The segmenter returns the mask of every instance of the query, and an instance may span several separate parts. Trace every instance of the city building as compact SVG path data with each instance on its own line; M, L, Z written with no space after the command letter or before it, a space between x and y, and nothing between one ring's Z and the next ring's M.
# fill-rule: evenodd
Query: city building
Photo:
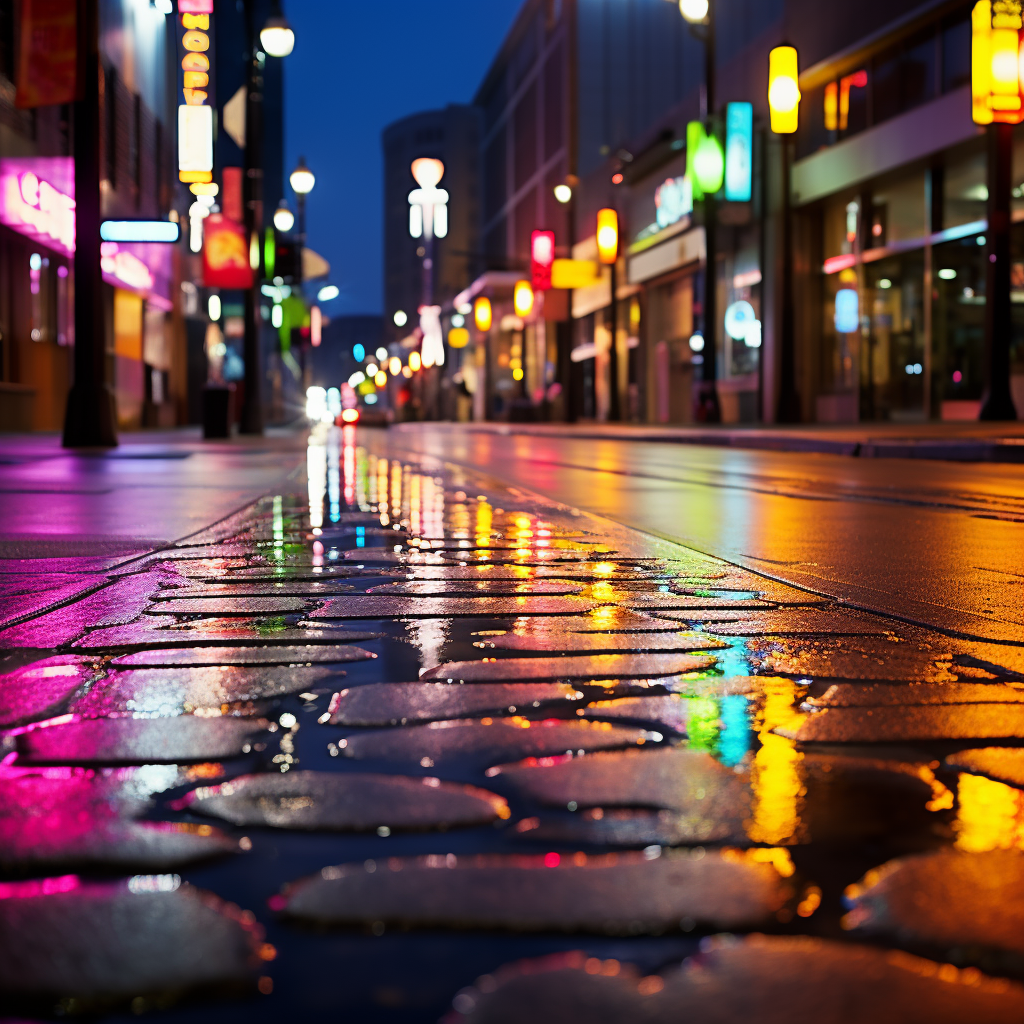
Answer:
M687 143L687 124L708 118L704 46L675 3L647 0L626 5L608 0L527 0L474 96L481 115L479 261L445 316L486 297L492 306L489 323L458 356L459 386L475 394L460 412L480 418L624 419L652 423L688 422L702 413L699 398L709 368L724 422L976 418L985 383L986 206L989 168L984 131L971 121L971 8L969 0L874 0L822 13L811 0L712 0L715 19L713 119L725 144L734 106L748 104L747 192L714 202L714 290L707 290L707 205L694 200ZM556 257L595 261L597 211L615 209L619 228L619 261L586 286L545 292L524 317L512 307L515 282L530 278L533 231L554 231ZM797 47L802 97L795 139L771 132L767 95L769 53L784 41ZM1012 296L1024 291L1024 141L1014 147ZM1014 301L1013 392L1024 408L1024 314ZM419 286L418 266L412 262L389 280L389 294ZM389 224L408 211L397 200ZM712 322L704 312L708 295L714 300Z
M0 5L0 422L5 429L59 430L64 420L65 405L72 378L74 331L75 168L72 147L75 128L71 103L36 105L17 69L22 48L21 4ZM174 120L176 80L173 33L168 30L169 19L146 0L103 0L99 5L99 38L101 69L101 210L103 218L169 217L176 185ZM174 316L178 286L176 253L169 246L110 242L103 248L103 295L107 379L114 393L117 422L124 427L173 423L185 398L184 361Z
M984 358L989 177L986 132L971 121L971 2L920 4L890 5L864 35L834 38L826 49L810 31L801 88L804 95L792 194L796 215L797 380L805 418L819 421L977 419L985 384ZM1024 406L1024 133L1014 130L1011 254L1013 392L1018 411Z

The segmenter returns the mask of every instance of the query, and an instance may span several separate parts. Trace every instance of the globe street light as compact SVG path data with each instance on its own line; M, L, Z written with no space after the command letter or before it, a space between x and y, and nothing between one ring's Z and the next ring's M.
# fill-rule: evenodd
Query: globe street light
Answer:
M284 57L290 55L294 47L294 33L288 22L284 17L279 3L275 3L271 14L260 33L260 40L262 47L267 54L274 57Z
M286 233L290 231L294 225L295 218L286 201L283 197L278 207L275 211L273 217L273 222L276 229L282 233Z
M306 164L304 156L300 156L296 167L292 172L289 179L291 186L297 197L298 205L298 247L297 274L299 283L303 278L303 251L306 239L305 212L305 205L306 197L312 190L315 184L315 177Z
M703 23L709 14L709 0L679 0L680 11L683 17L690 23Z

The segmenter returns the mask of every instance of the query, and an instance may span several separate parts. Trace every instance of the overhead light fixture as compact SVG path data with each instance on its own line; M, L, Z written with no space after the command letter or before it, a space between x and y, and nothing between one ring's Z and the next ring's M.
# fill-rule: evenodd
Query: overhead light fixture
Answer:
M260 31L260 43L265 52L271 56L280 58L290 55L293 50L295 39L294 32L288 22L284 17L279 3L275 3L271 15Z

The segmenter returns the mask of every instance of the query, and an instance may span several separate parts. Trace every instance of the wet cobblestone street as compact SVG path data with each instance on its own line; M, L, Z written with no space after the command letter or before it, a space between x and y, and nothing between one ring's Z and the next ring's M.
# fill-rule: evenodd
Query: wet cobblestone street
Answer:
M291 1020L569 1024L613 1022L1024 1022L1024 659L1020 642L980 643L850 607L823 594L639 532L457 464L401 448L385 434L319 426L307 440L304 475L169 545L112 555L0 559L0 1019L204 1022Z

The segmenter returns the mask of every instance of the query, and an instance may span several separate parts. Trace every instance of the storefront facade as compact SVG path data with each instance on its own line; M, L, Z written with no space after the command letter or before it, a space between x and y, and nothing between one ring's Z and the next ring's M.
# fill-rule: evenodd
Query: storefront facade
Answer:
M797 286L799 390L806 397L804 417L820 422L903 421L977 419L983 388L986 247L987 157L984 131L971 122L969 3L962 8L811 69L802 79L808 122L799 140L800 157L793 169L793 200L797 207ZM1012 389L1018 409L1024 404L1024 135L1014 143Z

